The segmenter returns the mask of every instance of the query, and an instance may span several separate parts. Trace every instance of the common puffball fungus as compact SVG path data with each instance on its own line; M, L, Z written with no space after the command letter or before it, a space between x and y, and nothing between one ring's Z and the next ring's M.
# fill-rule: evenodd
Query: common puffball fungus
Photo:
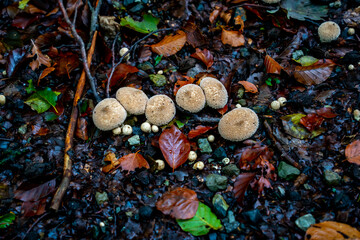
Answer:
M128 113L135 115L139 115L144 114L146 105L148 100L148 98L146 94L141 90L135 88L129 87L122 87L117 90L116 95L116 99L121 103Z
M96 127L103 131L106 131L114 129L122 124L125 120L127 116L126 110L124 108L115 98L106 98L98 103L95 107L93 111L93 116L92 114L93 121Z
M326 42L330 42L337 39L339 36L341 32L341 30L338 24L332 21L328 21L321 24L318 29L318 36L319 34L320 41L326 43Z
M223 108L226 104L228 100L228 94L223 84L218 80L214 78L210 77L206 77L201 80L200 85L200 86L203 90L204 91L207 105L215 109L219 109Z
M189 84L182 86L178 91L176 95L176 103L183 109L192 113L196 113L200 111L204 108L206 102L205 97L205 95L202 89L198 85L192 84Z
M148 121L152 124L154 124L160 126L165 125L171 121L175 116L176 110L174 102L168 96L164 95L155 95L148 100L145 111L145 115Z

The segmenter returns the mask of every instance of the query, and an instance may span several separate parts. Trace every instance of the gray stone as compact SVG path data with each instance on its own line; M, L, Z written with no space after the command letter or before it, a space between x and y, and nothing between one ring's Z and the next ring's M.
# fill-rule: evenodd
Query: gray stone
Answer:
M324 170L332 170L334 166L334 164L332 162L328 161L324 161L321 163L321 167L322 166Z
M155 86L160 87L164 86L167 83L166 78L164 75L160 74L150 74L149 76L151 81L153 82Z
M337 185L339 184L341 180L341 176L335 172L334 172L330 170L326 170L325 172L324 170L324 177L327 184L332 186Z
M306 231L311 225L316 223L316 221L314 217L313 218L312 214L307 214L303 216L298 218L295 222L295 223L298 227L304 231Z
M278 168L278 173L279 177L280 177L286 180L291 180L295 178L300 174L300 170L282 161L279 165Z
M95 197L96 200L98 204L99 205L103 204L103 203L108 201L108 199L109 201L108 196L106 192L100 193L101 192L96 192Z
M230 165L226 166L222 169L222 173L227 176L231 177L234 176L238 176L240 173L240 169L234 164L228 164Z
M229 206L223 197L219 194L215 194L212 200L212 204L213 204L216 215L221 218L225 218L226 216L227 211L229 207Z
M222 159L227 157L227 155L225 149L222 147L217 148L214 152L213 155L213 156L215 159L222 160Z
M133 146L134 145L139 145L140 143L140 139L139 135L136 135L132 136L132 137L128 139L129 144Z
M262 217L262 216L259 210L257 209L253 209L255 210L252 210L242 213L243 216L254 224L258 224L259 222L263 220Z
M206 178L206 185L211 191L216 192L219 190L223 190L227 188L227 177L216 174L209 174Z
M212 153L212 149L210 144L206 138L200 138L202 139L198 139L198 145L200 149L200 152L203 153Z
M235 220L234 214L233 212L229 210L228 212L228 216L227 219L224 220L224 226L227 233L229 233L237 229L240 225L240 223L239 222Z

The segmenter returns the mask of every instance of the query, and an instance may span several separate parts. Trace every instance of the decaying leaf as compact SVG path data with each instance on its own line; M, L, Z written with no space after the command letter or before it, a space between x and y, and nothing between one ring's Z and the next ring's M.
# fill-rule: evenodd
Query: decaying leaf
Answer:
M116 157L115 153L111 152L109 152L105 155L104 162L109 163L109 164L103 167L102 167L101 171L106 173L111 171L112 170L118 165L119 165L119 161Z
M356 140L354 141L348 145L347 146L345 150L345 155L347 159L350 163L354 163L358 165L360 165L360 140Z
M307 115L299 113L298 113L296 114L292 114L284 116L281 117L285 132L290 135L296 138L302 139L311 138L317 137L325 131L323 128L320 128L311 132L308 131L300 122L301 119Z
M270 74L280 74L282 69L281 65L278 63L272 58L268 55L265 56L264 64L266 68L266 72Z
M326 221L312 225L310 228L308 228L305 235L305 239L308 240L333 240L354 239L360 239L360 232L355 228L351 227L351 226L346 224L333 221Z
M316 85L321 83L328 79L332 72L334 67L335 67L335 63L331 60L326 58L325 62L322 60L317 61L315 64L308 66L304 67L300 66L295 67L294 76L297 81L305 85Z
M116 67L110 82L110 88L114 87L115 86L120 85L121 81L125 79L129 73L135 73L139 71L139 69L133 66L126 64L121 63ZM107 74L109 77L111 70L110 68ZM108 80L104 81L105 82L109 81Z
M335 113L334 114L333 108L329 106L326 106L322 108L317 110L316 111L317 114L325 118L334 118L338 115Z
M317 20L322 20L327 17L328 9L327 5L322 5L314 4L309 0L296 0L298 1L290 0L283 0L281 3L281 7L287 10L287 14L288 18L293 18L301 21L305 21L306 19Z
M31 183L24 183L17 188L19 189L16 190L14 198L25 202L30 201L36 201L46 196L55 190L56 183L56 179L51 180L39 185Z
M175 54L182 49L186 42L186 33L180 30L174 35L170 36L163 37L165 38L159 42L159 43L151 45L151 50L159 55L162 55L166 57L170 56Z
M324 118L318 115L313 113L310 113L300 119L300 123L308 130L311 132L319 128L324 120Z
M212 129L213 129L213 127L200 125L198 127L197 125L195 129L191 129L189 133L188 134L188 138L191 139L192 139L203 134Z
M190 56L200 60L205 64L207 68L209 68L213 65L214 61L214 60L213 56L209 50L205 49L201 50L197 48L195 53L194 53Z
M258 93L258 89L257 88L253 83L246 81L239 81L239 82L244 88L246 93L247 92L254 93Z
M256 174L254 173L241 173L236 179L234 185L233 192L239 204L242 205L245 194L246 191L250 183L255 177Z
M31 40L33 45L32 52L32 54L29 54L28 57L31 58L35 56L36 54L36 59L31 62L30 65L30 66L33 71L38 68L42 65L49 67L51 66L51 60L49 57L49 56L43 54L40 50L35 44L33 40Z
M135 171L136 168L140 168L144 167L148 169L150 168L150 167L148 163L142 155L137 152L136 153L132 153L122 157L119 159L119 163L120 167L124 170L131 171Z
M189 219L195 216L199 203L196 192L192 190L185 188L179 187L171 191L164 193L161 198L157 201L156 206L158 210L165 214L177 219Z
M245 43L245 39L242 33L238 31L227 31L229 30L222 29L221 40L223 44L228 44L233 47L239 47L244 45Z

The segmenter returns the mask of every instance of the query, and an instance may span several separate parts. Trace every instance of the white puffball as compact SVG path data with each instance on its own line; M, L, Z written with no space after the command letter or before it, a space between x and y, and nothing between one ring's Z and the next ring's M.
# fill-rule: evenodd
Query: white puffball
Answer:
M6 97L4 95L0 95L0 105L5 105L6 101Z
M214 135L210 135L207 137L208 141L209 142L214 142L215 138Z
M197 159L197 155L195 151L190 151L188 156L188 160L191 161L195 161Z
M120 135L122 131L121 127L118 127L112 130L112 131L114 135Z
M280 108L281 105L279 101L274 101L271 103L271 107L274 111L275 110L281 109Z
M198 170L203 170L204 168L204 163L201 161L196 162L193 166L193 169Z
M158 126L154 125L152 125L151 129L153 133L155 133L159 132L159 130Z
M122 131L123 135L131 135L132 133L132 127L129 125L125 125L122 127Z
M151 124L147 122L145 122L141 124L141 130L146 133L150 133L151 131Z
M286 105L286 103L287 99L284 97L280 97L280 99L279 97L277 101L281 104L280 105L281 107Z
M163 170L165 167L165 162L163 160L159 159L155 161L157 164L157 170Z

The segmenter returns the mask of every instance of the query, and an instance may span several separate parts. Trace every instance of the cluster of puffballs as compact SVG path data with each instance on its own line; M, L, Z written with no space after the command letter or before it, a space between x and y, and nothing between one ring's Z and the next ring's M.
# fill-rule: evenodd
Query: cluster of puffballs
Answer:
M105 131L113 130L113 132L117 131L117 134L121 133L120 127L126 119L128 114L135 115L140 115L145 114L147 121L142 124L141 128L143 132L158 132L158 126L162 126L168 124L174 119L176 112L176 108L175 104L171 98L165 95L155 95L150 98L141 90L129 87L121 87L116 93L116 98L108 98L103 100L96 105L93 111L93 122L98 129ZM181 87L176 94L176 104L182 109L191 113L196 113L201 111L206 105L215 109L221 109L227 104L228 98L228 94L223 84L217 79L210 77L201 78L200 85L192 84L188 84ZM219 134L225 139L232 141L242 141L252 136L256 131L259 124L259 120L257 115L252 109L241 107L230 111L221 118L218 125ZM126 130L132 126L124 125L122 131L124 135L130 135L132 131Z

